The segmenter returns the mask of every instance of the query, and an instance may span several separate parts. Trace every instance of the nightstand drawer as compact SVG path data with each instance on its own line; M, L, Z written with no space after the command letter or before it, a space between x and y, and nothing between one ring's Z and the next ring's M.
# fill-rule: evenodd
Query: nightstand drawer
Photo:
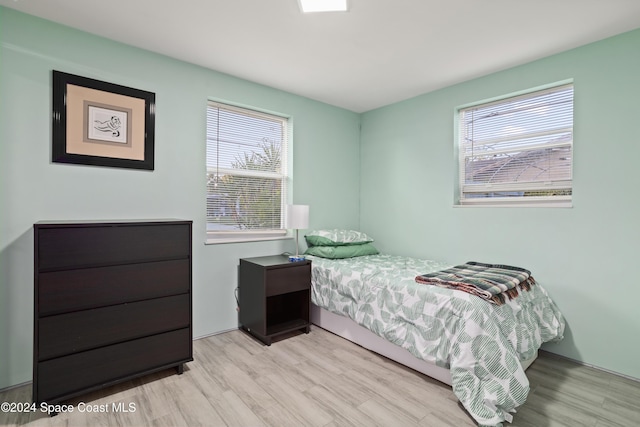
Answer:
M304 264L299 266L273 269L267 270L265 284L265 295L269 296L309 289L310 288L311 266L310 264Z

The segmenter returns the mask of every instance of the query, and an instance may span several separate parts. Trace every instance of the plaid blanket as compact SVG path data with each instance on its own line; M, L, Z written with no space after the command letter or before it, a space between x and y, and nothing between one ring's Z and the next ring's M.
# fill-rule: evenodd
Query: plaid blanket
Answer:
M528 291L535 281L528 270L519 267L497 264L487 264L476 262L467 262L467 263L433 273L420 275L414 279L419 283L430 284L462 291L475 295L499 305L505 303L505 296L511 299L518 296L518 288Z

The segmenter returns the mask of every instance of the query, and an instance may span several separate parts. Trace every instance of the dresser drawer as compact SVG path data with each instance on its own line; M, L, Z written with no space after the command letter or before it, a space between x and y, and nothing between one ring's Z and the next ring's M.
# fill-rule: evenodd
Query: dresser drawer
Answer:
M186 258L190 255L191 235L191 224L170 224L155 223L151 224L122 224L111 226L51 227L41 226L37 229L37 270L99 266L176 258Z
M189 328L183 329L75 354L38 363L38 369L34 392L34 402L41 402L58 400L77 392L116 383L134 374L138 375L158 369L192 360L192 339Z
M40 361L137 338L186 327L190 325L190 293L176 296L167 297L88 310L47 317L39 319L38 356Z
M305 264L297 266L288 266L283 268L267 269L265 281L265 296L277 295L285 293L308 289L310 288L310 275L311 264Z
M189 259L84 269L55 271L40 274L38 278L38 292L39 316L41 317L73 311L100 307L152 298L188 293L190 289L191 278L190 263Z

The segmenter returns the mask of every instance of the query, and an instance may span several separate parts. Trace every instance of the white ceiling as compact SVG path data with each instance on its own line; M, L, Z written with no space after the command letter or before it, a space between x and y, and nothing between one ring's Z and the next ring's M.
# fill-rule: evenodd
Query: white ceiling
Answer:
M301 14L297 0L0 0L2 5L111 39L357 112L365 111L566 50L640 27L640 0L349 0L349 12L343 13Z

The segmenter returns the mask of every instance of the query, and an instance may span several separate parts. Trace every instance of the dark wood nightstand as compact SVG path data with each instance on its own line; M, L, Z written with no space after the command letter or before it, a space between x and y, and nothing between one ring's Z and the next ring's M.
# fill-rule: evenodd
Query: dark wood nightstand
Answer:
M309 333L310 329L309 315L310 307L311 261L290 262L286 256L267 256L261 257L240 259L239 272L239 321L241 328L248 332L267 345L271 345L272 337L289 332L299 330Z

